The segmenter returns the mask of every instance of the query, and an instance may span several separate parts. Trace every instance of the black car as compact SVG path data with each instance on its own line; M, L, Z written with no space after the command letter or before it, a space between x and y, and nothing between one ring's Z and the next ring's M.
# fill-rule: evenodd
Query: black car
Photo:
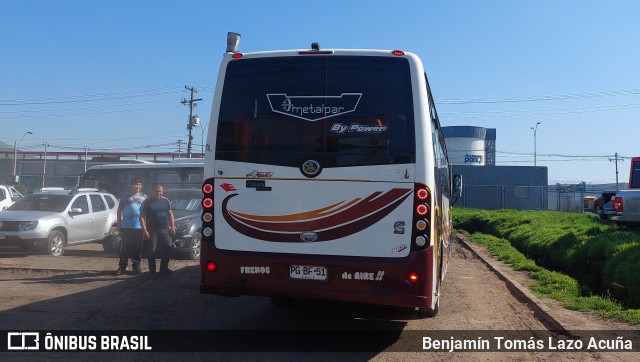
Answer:
M173 239L173 244L176 252L182 255L187 255L191 259L199 259L200 255L201 239L201 218L202 208L201 204L202 198L202 191L199 189L165 189L163 196L170 201L175 220L176 233Z

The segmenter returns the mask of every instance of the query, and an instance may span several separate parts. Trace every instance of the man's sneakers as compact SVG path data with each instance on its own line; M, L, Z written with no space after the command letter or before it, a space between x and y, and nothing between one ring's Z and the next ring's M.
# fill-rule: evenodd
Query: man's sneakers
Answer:
M125 270L126 268L119 267L116 271L116 273L115 271L116 275L121 275L125 273Z

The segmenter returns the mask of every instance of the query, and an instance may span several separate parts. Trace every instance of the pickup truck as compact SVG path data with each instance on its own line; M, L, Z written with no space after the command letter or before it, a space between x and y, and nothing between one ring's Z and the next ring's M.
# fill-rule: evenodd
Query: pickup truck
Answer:
M12 186L4 185L0 185L0 211L4 211L15 202L24 196L16 189Z
M629 181L629 190L619 190L611 199L612 212L609 218L620 224L640 224L640 157L632 157Z

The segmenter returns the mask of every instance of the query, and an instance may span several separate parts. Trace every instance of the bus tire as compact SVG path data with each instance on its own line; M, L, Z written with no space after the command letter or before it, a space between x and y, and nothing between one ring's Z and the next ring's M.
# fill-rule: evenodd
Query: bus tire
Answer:
M287 309L293 307L294 302L292 298L275 297L271 297L270 299L273 306L277 308Z
M418 314L420 318L432 318L436 316L438 314L439 310L439 298L437 298L435 307L433 309L426 307L428 308L418 308Z
M444 262L442 247L443 247L442 243L439 243L438 253L438 257L439 263L437 275L437 287L435 292L436 298L435 305L433 309L428 307L424 308L418 308L418 313L420 318L433 318L439 313L440 295L442 284L443 276L443 260Z

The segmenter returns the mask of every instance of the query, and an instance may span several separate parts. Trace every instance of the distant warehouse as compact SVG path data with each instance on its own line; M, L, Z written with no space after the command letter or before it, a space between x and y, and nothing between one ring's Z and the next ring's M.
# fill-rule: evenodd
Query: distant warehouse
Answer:
M548 210L548 167L521 166L496 166L496 129L492 129L470 126L451 126L442 128L446 142L449 160L452 165L454 174L462 174L464 187L462 197L457 201L457 206L487 209Z

